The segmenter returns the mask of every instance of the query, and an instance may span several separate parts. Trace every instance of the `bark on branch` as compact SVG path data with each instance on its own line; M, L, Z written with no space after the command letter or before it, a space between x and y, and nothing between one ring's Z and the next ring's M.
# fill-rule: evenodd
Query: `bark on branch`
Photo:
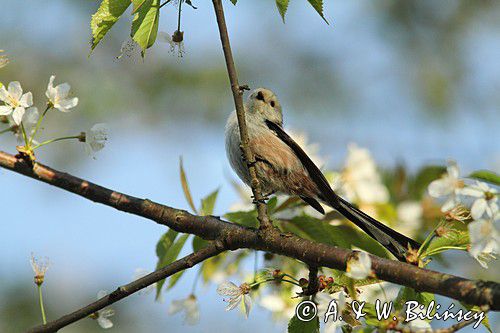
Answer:
M176 261L126 285L121 286L111 293L84 307L58 319L33 328L27 331L29 333L37 333L54 332L79 320L85 318L94 313L144 288L157 282L178 272L189 268L201 262L222 252L224 248L221 243L213 242L208 246L198 251Z
M121 193L56 170L38 163L31 167L25 161L14 156L0 151L0 167L16 172L71 192L93 201L151 220L180 232L194 234L208 240L219 240L226 249L234 250L245 248L270 252L297 259L309 265L313 265L345 271L348 258L352 255L352 251L310 241L287 234L282 234L274 228L263 231L245 227L224 221L219 218L211 216L196 216L184 211ZM445 296L470 304L481 306L487 306L494 311L500 311L500 283L485 281L475 281L418 267L408 264L371 255L372 268L379 279L414 288L420 292L430 292Z
M248 167L251 178L251 185L254 201L257 207L258 217L262 230L273 226L267 214L267 208L255 167L255 157L249 146L249 138L245 118L245 114L242 95L244 87L239 85L235 66L233 58L221 0L213 0L213 4L220 35L221 42L223 49L227 69L232 92L235 106L240 133L241 144L241 148Z

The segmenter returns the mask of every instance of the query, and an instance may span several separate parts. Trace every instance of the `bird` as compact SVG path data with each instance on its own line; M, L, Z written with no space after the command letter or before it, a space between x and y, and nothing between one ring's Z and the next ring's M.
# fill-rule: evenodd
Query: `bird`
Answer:
M281 105L275 93L267 88L257 88L250 93L244 105L245 117L248 136L248 147L252 152L255 159L255 169L264 197L274 194L283 194L291 196L297 196L320 213L325 214L321 202L336 210L383 246L399 260L405 262L409 249L420 249L420 243L398 232L365 213L337 194L331 187L323 174L301 147L291 138L283 128L283 115ZM227 156L231 166L240 179L247 185L251 187L251 179L247 164L241 150L241 140L236 111L232 111L228 118L225 130L225 145Z

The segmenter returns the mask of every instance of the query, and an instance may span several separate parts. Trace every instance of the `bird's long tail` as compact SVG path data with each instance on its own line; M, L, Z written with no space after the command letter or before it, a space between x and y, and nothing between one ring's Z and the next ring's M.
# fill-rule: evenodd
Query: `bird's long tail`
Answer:
M408 251L408 246L411 246L412 249L416 249L420 248L420 244L412 239L394 230L382 223L371 217L337 195L337 199L329 203L342 214L382 245L401 261L406 262L406 255Z

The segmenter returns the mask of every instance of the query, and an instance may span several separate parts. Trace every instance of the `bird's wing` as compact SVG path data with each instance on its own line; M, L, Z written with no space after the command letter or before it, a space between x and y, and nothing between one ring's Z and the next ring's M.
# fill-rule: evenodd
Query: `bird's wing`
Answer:
M409 244L413 248L419 248L421 244L401 234L366 214L348 202L337 195L332 189L322 173L298 144L278 125L270 121L266 120L267 126L287 145L291 148L301 162L311 178L320 192L318 196L321 200L325 201L376 240L384 246L401 261L406 261L406 254Z
M338 196L334 192L326 179L323 174L319 169L309 157L303 150L282 128L282 127L266 119L266 124L268 128L275 132L280 139L289 147L290 147L302 164L318 188L321 194L320 196L324 198L334 198L338 201Z

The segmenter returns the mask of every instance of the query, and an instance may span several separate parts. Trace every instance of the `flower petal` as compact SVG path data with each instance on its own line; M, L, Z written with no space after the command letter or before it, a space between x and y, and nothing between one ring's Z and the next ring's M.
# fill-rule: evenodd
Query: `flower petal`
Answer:
M57 104L54 106L62 112L69 112L69 109L74 108L78 103L78 99L79 98L75 97L74 98L59 100Z
M37 107L31 107L27 109L26 110L26 111L23 118L23 122L24 126L30 128L36 125L37 122L39 118L39 113Z
M101 316L107 318L113 316L114 316L115 312L113 309L106 308L99 311L99 316Z
M225 281L220 284L217 289L217 293L220 295L225 296L236 296L241 294L241 292L240 288L233 283L228 281Z
M12 114L13 119L16 125L18 125L21 123L23 116L25 112L25 108L23 107L16 107Z
M9 115L11 114L9 113L11 113L13 109L9 106L3 105L4 106L0 106L0 115L4 116Z
M476 200L475 200L471 208L471 215L474 220L477 220L483 216L485 211L487 207L487 202L484 198L480 198Z
M19 101L19 104L24 107L29 107L33 105L33 99L32 94L33 93L29 92L25 94L24 94Z
M21 98L23 90L22 92L22 89L21 84L17 81L12 81L14 82L10 82L8 86L8 91L11 97L17 101Z
M243 304L245 316L247 319L249 316L249 314L252 307L252 301L250 296L248 295L243 295Z
M231 298L229 299L229 303L226 308L226 311L228 311L232 310L238 306L242 300L243 296L241 294L236 297Z
M447 172L450 177L454 179L458 179L459 175L459 170L457 164L454 162L450 162L447 168Z
M171 315L175 314L183 310L184 308L184 300L173 300L171 303L171 304L167 311L168 314Z
M0 86L0 100L2 101L6 101L9 96L9 94L5 87L6 86L2 86L1 88Z
M63 99L66 98L69 92L71 87L70 86L68 83L62 83L55 87L56 92L59 98Z
M51 75L49 79L49 84L48 82L46 93L45 93L47 98L51 101L54 102L56 95L56 91L54 87L53 86L53 82L55 78L55 75Z
M476 197L480 197L484 196L484 192L481 190L477 188L473 187L465 187L459 191L459 194L466 196Z
M104 329L108 329L112 327L113 327L113 325L112 321L107 318L99 316L97 319L97 321L100 327Z
M441 210L442 212L446 212L454 208L458 203L458 202L455 196L451 196L442 206Z
M347 271L346 275L354 279L364 279L370 275L372 271L371 266L371 259L369 255L365 252L357 252L357 257L353 257L348 261L347 266Z
M435 180L430 183L428 187L428 192L430 196L437 198L450 194L453 190L453 188L447 178L445 178L441 179Z

